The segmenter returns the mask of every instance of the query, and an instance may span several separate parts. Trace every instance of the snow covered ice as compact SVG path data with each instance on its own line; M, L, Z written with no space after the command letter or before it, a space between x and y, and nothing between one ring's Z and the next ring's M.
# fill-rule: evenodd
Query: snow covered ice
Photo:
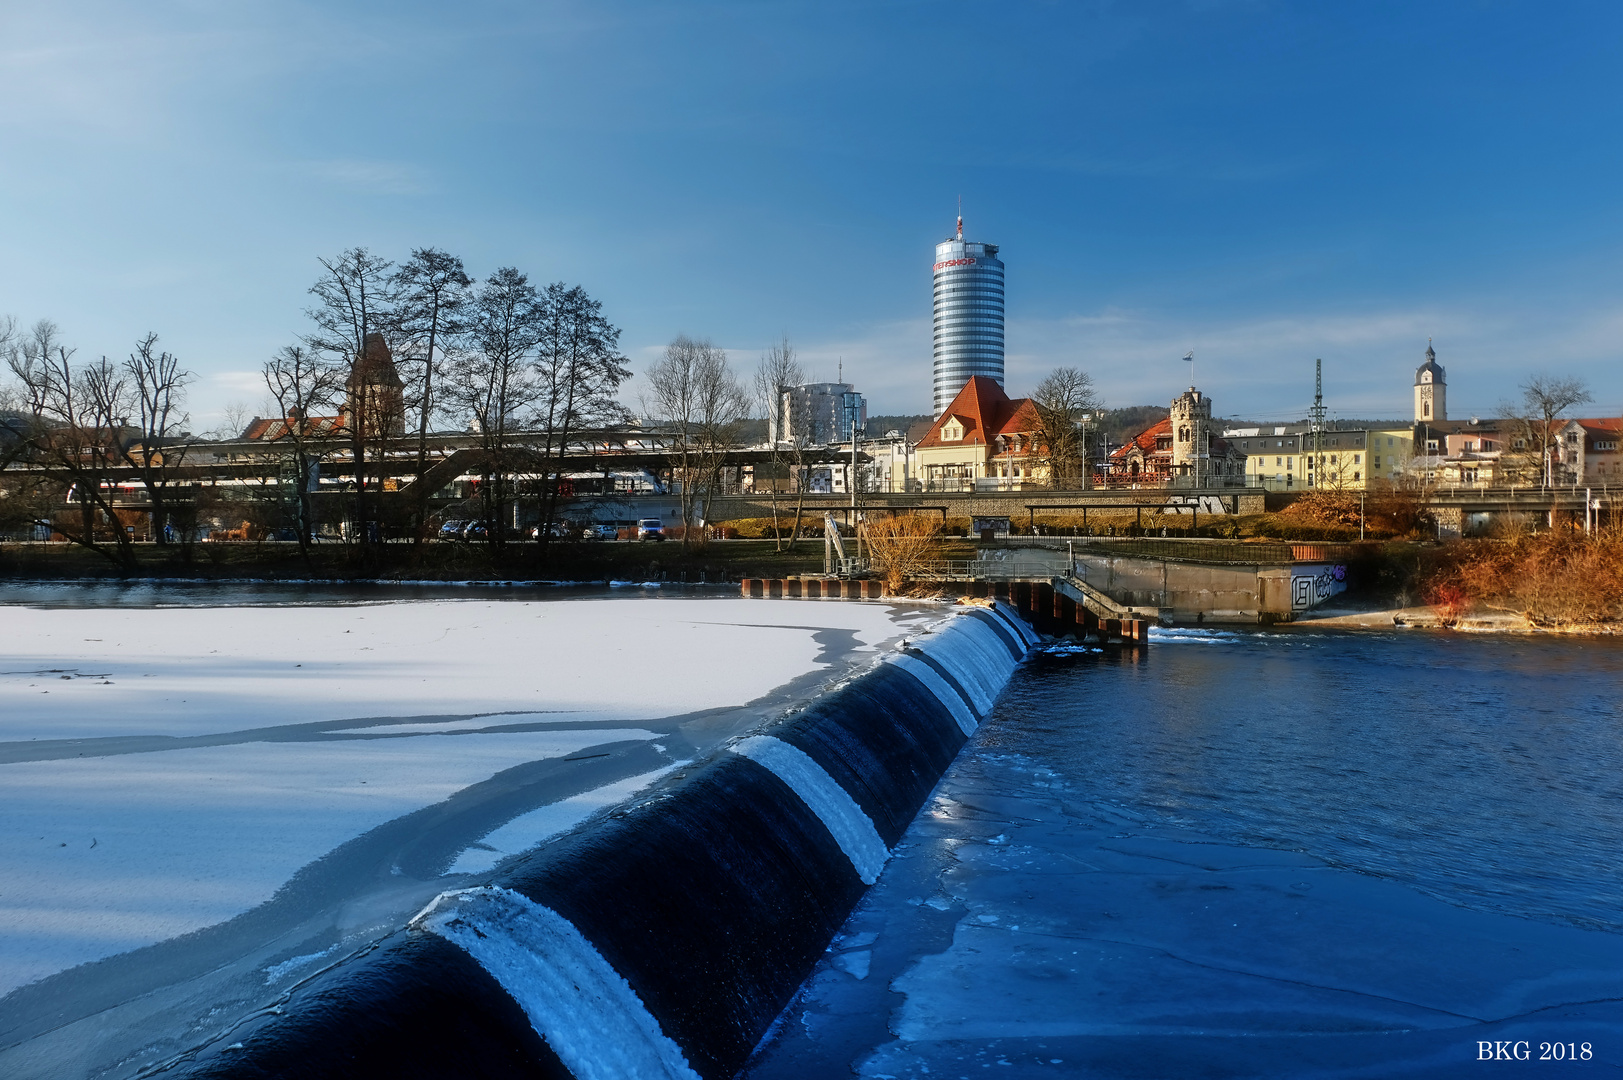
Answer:
M400 924L428 900L627 797L733 734L877 654L913 617L883 605L620 596L587 600L445 600L300 607L0 608L0 988L0 1073L10 1076L81 1074L175 1040L149 1030L196 1025L198 1016L312 971ZM107 1008L91 1034L83 1019Z

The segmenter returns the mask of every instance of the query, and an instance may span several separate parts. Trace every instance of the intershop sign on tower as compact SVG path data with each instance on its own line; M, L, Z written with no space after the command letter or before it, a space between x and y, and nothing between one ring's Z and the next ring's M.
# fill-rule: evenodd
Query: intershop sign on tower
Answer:
M934 263L932 267L932 271L938 271L944 268L974 265L979 261L975 258L960 258L962 259L947 260Z

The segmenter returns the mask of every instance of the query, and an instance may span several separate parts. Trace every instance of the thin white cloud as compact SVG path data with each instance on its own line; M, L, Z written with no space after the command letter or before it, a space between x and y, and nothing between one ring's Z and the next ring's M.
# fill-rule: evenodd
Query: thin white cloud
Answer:
M1532 372L1550 369L1585 379L1596 393L1595 409L1609 415L1623 414L1623 369L1615 360L1623 335L1623 307L1577 313L1556 324L1550 315L1436 306L1348 312L1295 313L1252 319L1195 319L1113 309L1046 320L1014 320L1008 326L1007 386L1012 395L1027 393L1054 366L1077 366L1092 373L1110 406L1166 403L1187 385L1191 368L1180 359L1193 348L1196 380L1212 396L1219 415L1269 418L1304 415L1312 400L1315 358L1324 359L1325 400L1332 416L1403 418L1412 410L1412 376L1431 337L1449 374L1450 412L1488 414ZM915 319L876 324L858 333L833 339L806 338L795 342L810 379L832 380L842 359L846 378L868 396L872 413L923 412L930 408L931 352L929 320ZM763 346L731 350L735 365L749 371Z

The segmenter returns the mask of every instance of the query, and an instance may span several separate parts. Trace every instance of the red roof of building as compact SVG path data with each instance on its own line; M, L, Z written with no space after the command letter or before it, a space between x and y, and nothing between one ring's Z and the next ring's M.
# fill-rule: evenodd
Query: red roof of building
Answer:
M257 440L272 441L289 436L295 418L275 418L265 419L256 417L242 434L242 440ZM304 422L303 437L343 434L348 430L345 416L330 417L308 417Z
M1112 451L1111 459L1124 459L1132 448L1136 445L1146 458L1156 455L1158 439L1165 437L1170 439L1172 432L1172 424L1171 417L1162 419L1152 426L1144 430L1127 443ZM1159 452L1171 458L1170 441L1168 447Z
M974 376L967 382L917 445L918 449L980 444L985 446L1001 435L1028 434L1038 431L1040 426L1035 406L1029 398L1010 399L996 380L986 376ZM961 439L948 441L941 438L941 428L953 417L962 423L964 433Z

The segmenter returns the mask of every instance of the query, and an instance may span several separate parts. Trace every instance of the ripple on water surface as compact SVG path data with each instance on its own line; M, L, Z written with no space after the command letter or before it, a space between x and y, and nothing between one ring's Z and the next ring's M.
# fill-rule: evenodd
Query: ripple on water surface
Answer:
M1057 650L1028 664L998 704L1001 721L984 732L986 749L1022 753L1057 771L1084 798L1133 806L1153 819L1245 844L1301 850L1349 868L1400 880L1451 902L1515 915L1623 931L1623 870L1616 855L1623 830L1623 644L1608 639L1157 629L1141 657L1088 647Z

